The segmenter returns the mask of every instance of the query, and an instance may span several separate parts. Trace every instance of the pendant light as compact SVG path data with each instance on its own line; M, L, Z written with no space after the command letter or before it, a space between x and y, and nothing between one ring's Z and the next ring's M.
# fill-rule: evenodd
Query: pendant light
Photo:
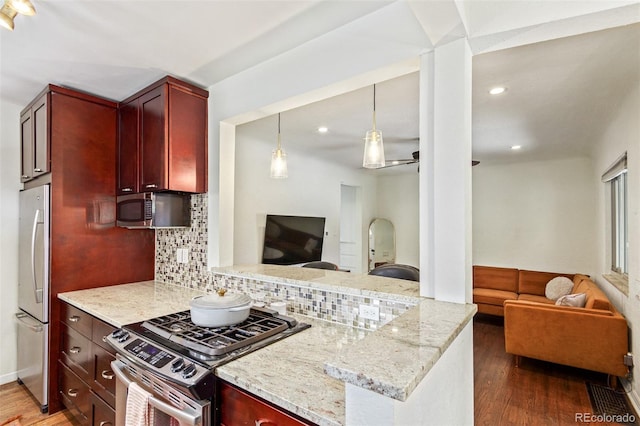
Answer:
M278 128L277 143L277 147L272 153L270 176L272 178L280 179L288 177L286 157L286 153L281 146L280 118L280 113L278 113Z
M6 0L0 10L0 25L8 30L13 31L14 27L14 18L19 13L23 15L30 16L34 15L36 13L35 8L29 0Z
M363 159L363 167L372 169L384 167L385 165L385 160L382 133L376 129L375 90L375 83L373 86L373 125L372 129L366 132L365 139L365 143Z

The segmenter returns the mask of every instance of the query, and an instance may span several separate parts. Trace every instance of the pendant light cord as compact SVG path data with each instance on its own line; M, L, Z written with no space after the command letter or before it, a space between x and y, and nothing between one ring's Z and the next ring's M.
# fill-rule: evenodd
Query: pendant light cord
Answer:
M277 147L278 151L282 150L281 149L281 138L280 121L280 113L278 113L278 130Z
M376 128L376 87L374 83L373 88L373 129L375 132Z

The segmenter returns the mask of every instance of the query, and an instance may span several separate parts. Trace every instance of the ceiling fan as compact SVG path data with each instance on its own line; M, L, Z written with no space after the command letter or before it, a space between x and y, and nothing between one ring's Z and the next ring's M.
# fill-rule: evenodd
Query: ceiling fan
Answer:
M401 159L391 160L385 161L385 166L380 168L386 168L404 165L419 163L420 159L420 151L412 151L412 159ZM470 165L475 166L481 162L477 160L472 160Z

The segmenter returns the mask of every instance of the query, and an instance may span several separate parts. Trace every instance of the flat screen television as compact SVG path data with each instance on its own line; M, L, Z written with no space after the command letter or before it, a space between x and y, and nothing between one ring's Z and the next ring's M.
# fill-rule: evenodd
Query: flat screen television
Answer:
M268 214L266 218L262 263L267 264L292 265L321 260L323 243L325 221L324 217L289 216Z

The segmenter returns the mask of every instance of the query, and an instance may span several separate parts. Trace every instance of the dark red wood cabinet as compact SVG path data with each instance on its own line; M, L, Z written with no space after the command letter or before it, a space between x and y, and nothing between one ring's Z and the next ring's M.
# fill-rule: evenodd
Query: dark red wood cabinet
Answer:
M239 426L243 425L252 426L258 425L265 426L289 426L312 425L314 424L304 420L278 407L272 405L247 392L236 387L224 381L219 381L219 400L220 424L223 426Z
M207 189L207 91L172 77L166 77L119 103L117 182L117 194L160 191L176 191L194 193L204 193Z
M40 95L25 108L20 114L21 134L21 182L26 182L50 171L50 145L48 125L49 119L49 92Z
M102 339L116 329L112 326L67 303L62 303L60 320L62 329L59 377L59 391L60 399L80 424L98 426L115 425L115 377L110 365L111 361L115 359L114 350Z
M30 170L38 172L22 179L25 189L50 184L49 287L48 397L50 414L60 410L64 401L71 401L68 392L61 396L59 384L78 379L90 386L92 358L88 360L86 347L91 341L91 329L78 329L81 325L60 320L62 306L57 293L154 279L155 253L155 233L151 230L130 230L117 227L115 223L116 151L117 143L117 103L85 93L49 84L20 114L23 173ZM88 399L81 399L78 405L83 411Z

